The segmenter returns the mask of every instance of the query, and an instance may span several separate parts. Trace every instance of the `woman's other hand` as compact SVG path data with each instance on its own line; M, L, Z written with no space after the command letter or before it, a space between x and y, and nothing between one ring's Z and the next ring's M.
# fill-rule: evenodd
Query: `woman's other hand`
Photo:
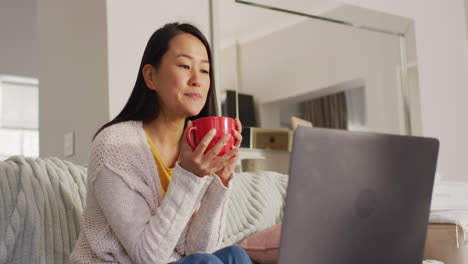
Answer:
M226 166L222 169L216 172L216 173L220 178L224 185L227 187L229 182L232 177L233 173L237 160L239 156L238 150L241 144L242 140L242 125L239 119L237 118L235 119L236 123L236 130L234 131L235 141L234 146L232 151L237 150L236 154L234 155L230 158L228 166Z
M233 165L233 159L235 166L235 161L237 160L240 142L243 136L237 135L239 128L241 129L240 123L236 118L236 127L237 131L234 133L236 138L235 142L235 146L231 151L220 157L217 156L226 142L227 142L232 135L227 134L216 143L215 146L205 153L207 147L215 135L214 131L208 132L194 150L190 147L184 137L182 139L182 143L180 157L180 166L186 170L200 177L207 175L213 175L223 171L232 166L232 169L228 170L232 175ZM226 187L230 177L227 180L224 172L222 177L219 175ZM191 126L192 128L192 122L188 121L184 135Z

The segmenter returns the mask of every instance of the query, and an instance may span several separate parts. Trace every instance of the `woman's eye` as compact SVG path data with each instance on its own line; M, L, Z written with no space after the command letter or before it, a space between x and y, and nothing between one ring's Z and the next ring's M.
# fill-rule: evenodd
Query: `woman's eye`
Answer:
M210 72L207 70L201 70L202 73L204 73L208 74Z
M181 67L185 69L189 69L191 68L187 65L182 65L184 64L178 66Z

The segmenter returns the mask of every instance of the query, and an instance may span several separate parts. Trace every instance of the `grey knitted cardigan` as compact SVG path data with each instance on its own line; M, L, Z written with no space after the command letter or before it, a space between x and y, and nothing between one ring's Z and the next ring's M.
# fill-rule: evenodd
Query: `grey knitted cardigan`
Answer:
M177 163L166 194L163 199L157 168L151 151L144 133L141 122L130 121L113 125L103 130L93 141L88 171L87 188L87 205L84 211L79 237L70 257L70 263L167 263L179 259L185 255L198 252L214 252L220 247L223 237L229 192L230 187L226 188L216 175L199 177L183 169Z

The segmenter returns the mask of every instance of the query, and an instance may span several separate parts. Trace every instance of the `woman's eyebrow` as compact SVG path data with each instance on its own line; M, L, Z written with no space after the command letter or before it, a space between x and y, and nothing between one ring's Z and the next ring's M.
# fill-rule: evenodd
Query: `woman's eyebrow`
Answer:
M176 56L176 58L181 57L186 57L186 58L194 60L195 59L191 56L186 54L180 54ZM201 60L202 63L209 63L209 61L205 59Z

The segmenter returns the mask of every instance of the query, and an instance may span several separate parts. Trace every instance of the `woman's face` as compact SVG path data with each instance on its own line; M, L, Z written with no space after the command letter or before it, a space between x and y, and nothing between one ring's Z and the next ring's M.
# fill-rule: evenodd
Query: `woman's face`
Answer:
M157 91L161 108L161 113L170 116L184 117L197 115L202 109L205 104L210 86L210 75L209 77L210 65L206 49L202 42L197 38L190 34L184 33L176 36L170 41L169 49L162 58L161 63L155 74L155 90Z

